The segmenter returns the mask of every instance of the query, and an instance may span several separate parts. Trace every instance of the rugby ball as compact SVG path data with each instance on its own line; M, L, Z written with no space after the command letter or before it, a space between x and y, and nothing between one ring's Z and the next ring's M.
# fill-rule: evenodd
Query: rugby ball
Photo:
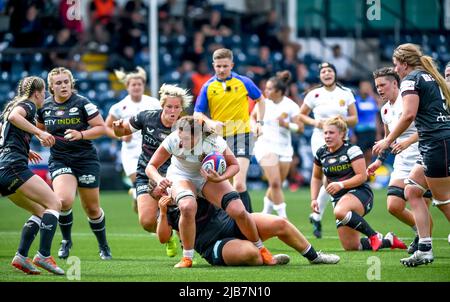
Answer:
M203 159L202 164L202 168L206 171L210 170L211 169L215 170L219 175L221 175L225 172L226 168L226 162L224 157L221 153L217 152L213 152L211 153L210 153Z

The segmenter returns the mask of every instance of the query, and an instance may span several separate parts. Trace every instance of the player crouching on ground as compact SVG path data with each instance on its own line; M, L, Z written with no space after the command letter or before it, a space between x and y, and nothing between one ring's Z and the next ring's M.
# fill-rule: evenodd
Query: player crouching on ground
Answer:
M319 148L315 156L311 186L311 206L314 211L318 209L317 199L324 174L327 181L326 190L333 198L334 213L337 224L339 238L344 250L371 250L376 251L381 248L395 248L406 249L406 245L391 232L386 235L384 239L375 231L363 217L370 212L373 207L373 193L370 187L366 182L367 178L366 167L363 153L359 147L346 142L347 125L342 117L336 117L327 120L324 124L323 130L326 144ZM368 237L360 239L360 233Z
M234 220L223 210L216 207L203 198L197 197L198 208L195 219L196 227L196 234L194 248L206 261L212 265L240 266L249 265L263 265L263 260L257 247L242 234ZM259 213L251 213L262 241L276 236L282 241L299 252L313 264L337 264L341 258L336 255L317 252L295 226L285 219L274 215ZM173 229L178 230L178 224L180 216L180 211L171 197L161 191L154 181L150 181L150 195L159 201L159 216L157 230L157 234L161 243L166 243L170 238ZM289 256L284 254L273 255L277 264L287 264L290 260ZM235 198L239 198L239 194L235 193Z

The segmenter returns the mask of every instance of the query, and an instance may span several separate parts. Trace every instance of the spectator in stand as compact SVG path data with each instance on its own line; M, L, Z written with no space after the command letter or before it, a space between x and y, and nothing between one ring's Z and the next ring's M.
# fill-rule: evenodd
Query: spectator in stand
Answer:
M268 46L272 51L282 51L283 46L278 38L278 34L281 30L281 24L278 18L277 11L271 10L268 14L264 22L257 27L256 31L262 45Z
M89 8L91 24L98 22L101 22L102 24L107 25L111 23L114 16L115 16L117 8L117 4L115 0L92 0Z
M192 92L194 100L195 99L196 100L200 93L200 91L204 83L206 83L212 76L212 74L209 69L206 61L205 60L201 60L198 64L196 69L197 70L192 73L188 87Z
M347 80L351 77L350 70L350 64L349 60L345 57L343 56L341 47L338 43L332 47L332 54L328 59L327 61L335 66L336 66L337 74L337 79L340 80Z

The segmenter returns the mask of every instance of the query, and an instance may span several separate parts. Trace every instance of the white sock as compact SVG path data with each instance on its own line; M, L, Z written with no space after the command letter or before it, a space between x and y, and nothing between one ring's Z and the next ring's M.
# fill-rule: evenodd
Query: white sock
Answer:
M260 249L265 246L263 244L262 242L260 238L258 241L252 243L259 249Z
M275 204L273 205L273 209L277 212L278 216L282 217L283 218L287 218L286 209L286 204L287 203L283 202L277 205L278 204Z
M193 259L194 255L194 249L187 250L183 249L183 257L190 258L188 259Z
M262 212L262 213L267 214L271 214L273 210L273 202L268 198L270 197L265 196L264 199L264 206Z
M321 221L326 208L328 202L331 198L331 197L326 191L324 186L323 185L320 189L319 194L317 199L319 210L319 215L318 213L319 219L314 219Z

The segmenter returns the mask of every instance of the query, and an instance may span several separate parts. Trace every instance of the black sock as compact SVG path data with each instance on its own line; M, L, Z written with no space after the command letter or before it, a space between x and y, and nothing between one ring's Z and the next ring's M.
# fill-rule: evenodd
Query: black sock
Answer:
M364 250L372 250L372 247L371 247L369 239L366 237L362 237L364 238L360 238L361 249Z
M95 219L90 219L89 217L89 224L97 239L99 246L103 246L107 245L106 234L106 227L105 216L103 210L101 210L102 212L101 216Z
M241 199L246 209L249 213L251 213L253 212L251 203L250 194L249 196L248 191L244 191L244 192L239 193Z
M318 256L316 251L315 250L311 244L306 250L306 253L305 251L301 254L310 261L311 261L315 260Z
M33 214L24 225L22 231L21 236L21 240L19 244L18 251L18 253L24 257L28 257L28 255L29 249L34 240L34 239L39 231L40 227L41 219Z
M432 250L432 242L431 237L426 237L428 238L419 238L418 246L418 250L420 251L425 252Z
M361 238L360 241L362 249L363 250L372 250L369 239L366 236L365 238ZM384 248L388 248L391 247L391 242L387 239L382 239L382 244L380 247L380 249Z
M342 221L343 225L349 226L350 227L360 232L368 237L370 237L377 234L370 226L365 219L353 211L352 211L348 213Z
M59 225L60 227L63 240L71 240L71 231L73 223L73 216L72 209L70 209L66 211L61 211L59 218Z
M46 210L42 218L40 228L40 243L39 252L42 256L46 257L50 256L51 246L53 238L55 234L58 222L58 218L59 212L52 210Z

